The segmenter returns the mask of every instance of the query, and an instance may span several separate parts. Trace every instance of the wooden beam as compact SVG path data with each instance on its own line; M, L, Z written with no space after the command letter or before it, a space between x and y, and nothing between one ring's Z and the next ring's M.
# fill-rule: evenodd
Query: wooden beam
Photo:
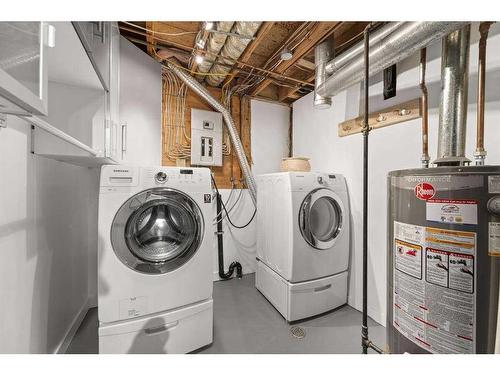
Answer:
M238 60L238 61L243 63L247 63L250 58L252 54L262 41L267 35L273 26L274 26L275 22L263 22L259 29L255 38L252 42L248 44L244 51ZM223 86L229 83L233 78L236 72L233 68L223 82ZM238 62L236 62L235 67L238 68Z
M315 66L314 62L309 61L304 59L305 58L302 58L298 60L297 63L298 66L308 70L314 71L315 70Z
M274 71L278 73L283 73L311 50L315 46L331 34L340 23L341 22L318 22L314 27L309 35L294 49L292 59L285 61L281 61ZM254 96L258 94L271 83L271 80L266 79L253 89L250 95Z
M376 129L419 118L421 117L420 98L418 98L387 108L374 112L370 113L368 123L371 129ZM363 132L362 131L363 127L364 116L360 116L354 119L348 120L338 124L338 133L339 137L342 137Z
M147 50L148 54L149 54L154 57L154 47L153 47L156 43L152 34L148 32L146 38L146 42L148 43ZM155 23L150 21L146 21L146 29L154 31L154 25Z
M278 97L278 101L282 102L284 100L289 97L293 97L294 95L298 90L298 88L284 87L282 87L279 91ZM315 75L314 73L305 79L308 82L313 83L315 79Z

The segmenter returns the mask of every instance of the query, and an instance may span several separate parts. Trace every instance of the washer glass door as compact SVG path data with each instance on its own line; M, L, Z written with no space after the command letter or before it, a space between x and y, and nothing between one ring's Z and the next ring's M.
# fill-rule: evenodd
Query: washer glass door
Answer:
M335 193L328 189L321 188L313 191L307 195L302 204L299 213L299 225L302 235L308 244L314 248L322 250L331 248L341 233L343 218L343 205L340 199Z
M177 190L165 188L154 188L142 192L128 199L118 211L114 218L111 233L112 246L116 255L126 266L139 272L156 274L170 272L185 264L197 251L203 239L204 225L202 214L197 204L187 195Z

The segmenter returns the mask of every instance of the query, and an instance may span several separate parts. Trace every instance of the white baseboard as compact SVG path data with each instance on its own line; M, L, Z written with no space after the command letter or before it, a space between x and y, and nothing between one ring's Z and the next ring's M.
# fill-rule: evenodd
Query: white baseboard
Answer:
M98 299L96 294L89 296L88 305L88 309L94 308L98 306Z
M65 354L73 338L81 324L89 308L89 300L86 300L73 320L61 341L54 352L56 354Z

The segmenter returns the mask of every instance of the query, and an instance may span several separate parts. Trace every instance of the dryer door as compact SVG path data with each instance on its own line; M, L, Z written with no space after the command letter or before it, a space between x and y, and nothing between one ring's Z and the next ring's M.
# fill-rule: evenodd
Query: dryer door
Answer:
M302 203L299 213L299 225L301 233L303 237L309 245L317 249L322 250L331 248L342 233L342 228L343 220L347 220L343 215L344 209L343 204L339 196L329 189L321 188L309 193Z
M123 204L115 216L111 230L111 240L114 252L121 261L128 267L136 271L149 274L160 274L172 271L182 266L196 253L203 239L204 227L204 221L201 211L192 198L177 190L166 188L153 188L134 195Z

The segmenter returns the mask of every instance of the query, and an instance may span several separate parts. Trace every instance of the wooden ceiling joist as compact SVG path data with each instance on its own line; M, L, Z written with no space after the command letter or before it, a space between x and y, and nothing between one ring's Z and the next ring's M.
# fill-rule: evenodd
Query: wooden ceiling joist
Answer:
M242 54L239 59L243 63L247 63L250 58L252 54L268 34L272 28L275 22L263 22L259 29L255 38L247 47ZM233 69L225 79L223 83L223 86L229 83L233 78L236 71ZM236 69L238 66L238 62L235 65Z
M343 52L357 42L357 36L361 39L361 34L366 26L367 23L358 22L356 23L346 23L334 33L336 49L335 50L335 56ZM282 102L288 98L294 98L294 96L298 90L298 88L283 88L279 90L278 97L278 101ZM314 83L315 75L313 71L313 73L304 80L308 82ZM304 64L305 59L302 59L297 62L298 65ZM314 63L309 63L312 64L311 69L314 71Z
M292 66L318 44L331 34L340 23L341 22L318 22L310 34L294 49L292 58L289 60L283 61L276 67L275 71L278 73L283 73ZM270 79L265 79L251 91L250 95L254 96L258 95L261 91L272 83Z
M244 93L250 96L264 98L289 104L311 91L314 87L314 47L333 34L335 39L335 54L339 55L359 41L367 22L335 22L263 21L254 38L245 49L239 59L233 61L225 60L230 71L221 85L228 85L235 78L243 79L251 85ZM207 40L209 33L203 29L203 22L136 21L132 22L119 22L120 32L127 38L152 56L156 55L155 50L164 49L160 54L165 58L176 57L183 66L187 67L192 71L196 71L195 54L202 54L204 58L216 61L218 56L207 54L206 49L196 45L198 39ZM292 59L284 61L280 59L280 54L285 46L292 51Z

